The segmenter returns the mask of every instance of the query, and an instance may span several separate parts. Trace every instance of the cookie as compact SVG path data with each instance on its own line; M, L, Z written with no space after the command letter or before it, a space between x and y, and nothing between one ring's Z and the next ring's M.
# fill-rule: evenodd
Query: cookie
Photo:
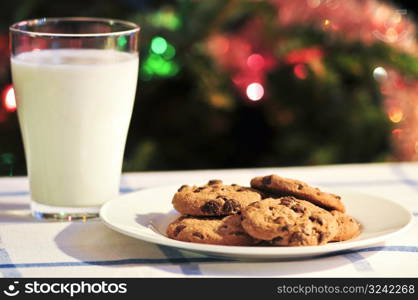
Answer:
M218 216L231 215L239 213L241 209L251 203L261 199L261 192L248 187L243 187L235 184L231 185L225 185L219 180L211 180L205 185L200 187L184 185L178 189L172 200L172 203L175 209L182 214L186 215L201 216Z
M226 245L245 246L254 245L257 241L248 235L241 226L241 222L240 215L231 215L222 218L216 217L198 217L184 216L180 217L169 225L167 229L167 237L181 241L208 244Z
M335 211L331 211L331 213L336 219L337 220L339 229L337 234L336 234L332 240L333 241L335 242L348 240L353 238L357 236L360 232L360 224L352 217L346 214L344 214L338 211L334 210Z
M248 234L254 238L267 241L272 245L285 246L297 246L320 245L324 244L333 239L338 231L338 224L334 216L329 212L307 201L297 199L291 196L279 198L268 198L251 204L242 210L242 226Z
M340 196L324 192L303 182L297 180L280 177L280 176L274 174L261 177L256 177L251 180L251 187L270 193L272 197L293 196L299 199L305 200L310 202L327 210L337 210L345 213L345 209Z

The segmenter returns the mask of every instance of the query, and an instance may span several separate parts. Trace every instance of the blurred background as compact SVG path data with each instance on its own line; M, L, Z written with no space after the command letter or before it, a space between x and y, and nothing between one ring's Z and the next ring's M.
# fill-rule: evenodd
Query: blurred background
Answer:
M131 20L141 25L141 62L137 96L125 152L124 171L312 165L327 164L418 160L418 57L416 15L418 5L412 1L340 0L260 0L256 1L218 0L205 1L191 0L165 1L130 0L110 0L92 1L8 0L0 3L0 176L26 175L24 154L17 119L13 89L11 83L8 47L8 25L28 18L74 16L93 16Z

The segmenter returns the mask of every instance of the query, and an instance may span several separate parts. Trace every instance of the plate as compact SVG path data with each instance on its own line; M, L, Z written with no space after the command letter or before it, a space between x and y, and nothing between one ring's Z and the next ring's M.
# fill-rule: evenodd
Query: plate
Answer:
M290 259L322 255L333 252L364 247L382 242L406 230L412 222L412 216L410 212L399 204L388 199L347 190L324 189L326 190L341 195L348 212L361 223L362 231L360 235L350 241L337 242L319 246L288 247L236 246L228 246L212 245L184 242L171 239L164 235L168 224L180 215L172 207L171 200L179 185L146 189L123 195L104 204L100 211L100 217L108 227L123 234L145 241L153 243L201 253L212 256L240 259Z

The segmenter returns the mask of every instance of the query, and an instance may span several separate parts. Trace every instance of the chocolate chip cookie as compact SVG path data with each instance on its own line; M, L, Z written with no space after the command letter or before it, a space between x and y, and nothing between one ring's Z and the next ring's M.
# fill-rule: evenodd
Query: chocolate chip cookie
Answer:
M248 234L254 238L267 241L270 245L287 246L297 246L320 245L324 244L333 239L338 231L338 224L334 216L329 212L309 202L295 198L290 196L279 198L268 198L251 204L242 210L242 226Z
M212 180L202 187L184 185L178 189L172 200L172 203L175 209L182 214L186 215L201 216L220 216L231 215L239 213L241 209L251 203L261 199L261 192L248 187L243 187L235 184L231 185L224 185L221 180Z
M240 215L231 215L224 217L198 217L184 216L180 217L169 225L167 229L167 237L181 241L208 244L226 245L245 246L254 245L257 241L257 240L249 236L244 230L241 225Z
M338 211L334 210L335 211L331 211L331 213L336 219L338 223L338 227L339 229L337 233L331 241L336 242L348 240L353 238L357 236L360 232L360 224L352 217L346 214L344 214Z
M251 187L270 193L272 197L293 196L299 199L305 200L310 202L327 210L337 210L341 212L345 212L345 208L342 202L340 196L324 192L317 188L311 186L306 183L293 179L284 178L274 174L269 176L256 177L251 180Z

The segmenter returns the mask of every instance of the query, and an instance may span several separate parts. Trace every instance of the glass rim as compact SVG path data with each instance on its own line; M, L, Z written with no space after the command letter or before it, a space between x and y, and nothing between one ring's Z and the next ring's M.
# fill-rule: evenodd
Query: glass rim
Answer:
M9 27L10 32L23 34L35 37L105 37L123 35L134 33L140 31L140 26L133 22L116 19L107 18L87 17L62 17L52 18L46 17L44 18L40 18L24 20L13 24ZM57 22L60 21L73 21L77 22L88 21L108 23L110 25L120 24L127 27L127 28L131 27L131 29L122 30L113 32L97 33L63 33L41 32L21 29L22 26L29 25L34 25L38 23Z

